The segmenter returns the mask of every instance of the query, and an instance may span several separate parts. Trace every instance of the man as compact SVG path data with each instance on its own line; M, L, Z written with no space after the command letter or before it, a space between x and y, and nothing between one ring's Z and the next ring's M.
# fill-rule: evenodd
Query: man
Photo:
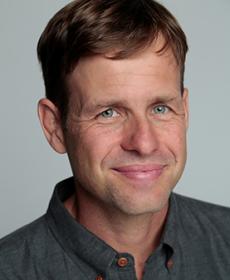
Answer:
M229 209L195 200L171 193L183 171L186 159L186 132L188 125L188 91L183 86L184 67L187 45L185 35L175 19L163 6L152 0L77 0L72 2L56 14L48 24L38 43L38 56L41 63L46 89L46 98L40 100L38 107L40 121L46 137L51 147L59 153L68 153L73 173L73 177L57 184L47 212L44 216L0 241L0 279L142 279L146 280L151 279L228 279L230 272L230 224Z

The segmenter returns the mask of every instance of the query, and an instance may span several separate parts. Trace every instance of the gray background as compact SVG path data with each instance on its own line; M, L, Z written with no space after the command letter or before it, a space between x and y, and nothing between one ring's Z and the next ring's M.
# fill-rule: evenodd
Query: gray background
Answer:
M58 0L19 0L0 0L0 88L1 92L0 107L0 131L1 135L0 156L0 237L31 221L45 212L55 183L64 178L71 175L67 157L56 154L51 150L43 136L37 117L36 109L39 98L43 97L44 89L40 70L36 57L36 46L39 36L48 20L55 12L70 1ZM173 12L183 27L188 37L190 49L187 61L186 72L186 85L190 90L190 105L189 156L185 173L176 190L180 193L223 205L230 206L230 187L229 183L230 167L229 163L230 153L230 128L229 123L230 115L230 77L229 73L230 57L230 0L163 0L162 2Z

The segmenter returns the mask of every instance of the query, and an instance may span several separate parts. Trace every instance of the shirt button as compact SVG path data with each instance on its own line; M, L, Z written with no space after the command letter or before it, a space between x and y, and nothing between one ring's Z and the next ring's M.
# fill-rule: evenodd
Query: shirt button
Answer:
M96 278L96 280L104 280L104 278L100 275L99 274Z
M168 269L172 269L173 265L174 264L172 259L169 259L167 263L167 267Z
M120 257L122 258L119 258L117 262L118 266L122 267L126 267L128 263L128 259L124 257Z

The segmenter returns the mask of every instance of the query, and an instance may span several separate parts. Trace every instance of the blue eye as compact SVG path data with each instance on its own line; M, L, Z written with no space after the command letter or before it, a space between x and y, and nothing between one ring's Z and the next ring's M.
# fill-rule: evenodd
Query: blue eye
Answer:
M159 106L155 106L153 109L154 113L159 114L163 114L168 113L169 109L167 106L163 105L157 105Z
M99 114L103 117L106 118L112 118L117 116L118 114L116 111L110 108L106 110Z

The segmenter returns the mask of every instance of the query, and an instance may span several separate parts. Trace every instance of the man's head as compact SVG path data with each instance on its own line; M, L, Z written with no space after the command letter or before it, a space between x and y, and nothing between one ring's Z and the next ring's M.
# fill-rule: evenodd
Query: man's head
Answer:
M127 214L137 215L161 210L166 204L170 193L182 174L186 158L186 132L188 115L187 92L183 87L184 64L187 47L185 36L175 20L167 10L152 0L112 0L91 0L79 1L73 2L61 11L50 21L39 42L38 51L42 65L48 99L41 100L39 104L39 113L41 122L49 143L57 152L62 153L67 151L76 182L80 207L94 210L111 208Z
M108 53L112 53L111 58L116 59L125 58L147 47L157 40L160 34L164 39L164 43L156 52L163 53L168 47L172 50L181 72L181 87L183 92L183 86L184 66L187 49L186 37L175 19L168 10L158 3L152 0L87 0L77 0L72 2L61 10L51 19L40 38L38 45L38 57L41 62L46 91L46 95L59 109L64 124L68 110L69 91L68 88L68 78L77 65L78 62L81 57L99 54L107 55Z

